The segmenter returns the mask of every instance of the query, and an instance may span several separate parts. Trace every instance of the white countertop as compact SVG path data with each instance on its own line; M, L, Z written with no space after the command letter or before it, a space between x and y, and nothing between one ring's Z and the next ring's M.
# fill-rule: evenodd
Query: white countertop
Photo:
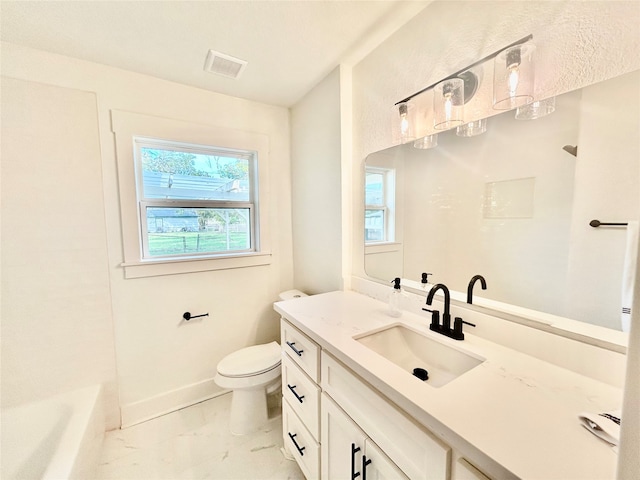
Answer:
M354 292L332 292L273 304L279 313L441 439L475 461L489 474L498 478L517 477L524 479L615 479L617 456L612 448L582 427L577 417L579 413L608 411L621 407L622 390L475 336L466 328L464 341L457 341L430 331L427 318L407 312L399 319L386 315L387 304ZM354 336L396 323L404 323L437 340L487 358L483 363L443 386L436 388L419 380L355 340Z

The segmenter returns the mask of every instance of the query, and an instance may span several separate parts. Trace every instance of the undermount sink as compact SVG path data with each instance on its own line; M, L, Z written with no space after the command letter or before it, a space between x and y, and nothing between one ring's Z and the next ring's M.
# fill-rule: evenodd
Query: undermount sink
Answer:
M440 387L450 382L464 373L481 364L485 359L481 357L444 344L402 324L394 324L383 329L370 332L354 337L357 341L411 374L415 375L413 369L422 369L428 372L426 383L434 387Z

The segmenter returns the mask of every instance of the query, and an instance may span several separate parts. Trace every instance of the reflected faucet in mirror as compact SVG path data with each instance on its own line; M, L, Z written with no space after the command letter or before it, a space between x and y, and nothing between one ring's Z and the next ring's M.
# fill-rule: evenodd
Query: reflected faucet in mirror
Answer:
M482 289L485 290L487 289L486 281L484 277L481 275L476 275L471 278L471 279L468 285L467 290L467 298L466 302L469 304L473 304L472 300L473 290L475 283L479 280L480 280Z

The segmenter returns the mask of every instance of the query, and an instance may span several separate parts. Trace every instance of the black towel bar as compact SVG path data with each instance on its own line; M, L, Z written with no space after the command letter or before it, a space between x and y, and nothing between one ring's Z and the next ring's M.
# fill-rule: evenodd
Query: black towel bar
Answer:
M193 315L189 312L185 312L183 315L183 319L187 321L191 320L190 319L202 317L210 315L207 313L199 315Z
M590 222L590 226L596 228L600 226L626 226L629 224L627 223L609 223L601 222L598 220L593 220Z

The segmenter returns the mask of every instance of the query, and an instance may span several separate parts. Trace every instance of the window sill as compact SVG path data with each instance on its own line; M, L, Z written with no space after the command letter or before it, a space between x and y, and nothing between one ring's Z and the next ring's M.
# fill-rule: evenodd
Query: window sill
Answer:
M365 255L374 254L393 252L399 251L403 245L401 243L393 242L381 242L379 243L371 243L365 244Z
M241 254L230 257L215 257L168 259L148 260L137 262L127 262L120 264L124 269L126 279L140 278L167 275L190 273L219 270L241 268L268 265L271 263L271 253L251 253L249 254Z

